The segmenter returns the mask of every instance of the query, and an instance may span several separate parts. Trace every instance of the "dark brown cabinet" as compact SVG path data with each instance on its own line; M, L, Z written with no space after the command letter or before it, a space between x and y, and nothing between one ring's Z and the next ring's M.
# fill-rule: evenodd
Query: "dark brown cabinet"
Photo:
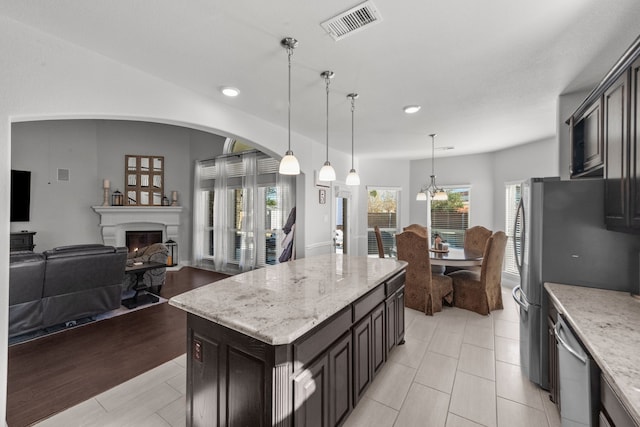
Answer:
M629 92L628 73L623 73L605 92L603 96L604 112L604 136L606 151L605 184L605 219L607 226L614 228L626 227L628 223L628 180L629 158L628 123L628 96Z
M10 233L10 251L33 251L35 246L33 242L34 235L37 233L24 231L20 232Z
M380 304L372 313L360 321L353 329L354 359L354 401L358 402L383 365L385 360L385 344L384 340L385 328L385 308L384 304Z
M401 272L380 284L290 344L271 345L188 312L187 321L188 340L187 359L187 426L236 425L298 427L308 426L331 427L342 425L387 360L388 350L404 340L404 284L405 272ZM389 339L395 344L390 348Z
M605 156L604 152L602 126L602 115L601 100L599 99L577 118L572 117L570 120L571 161L571 177L596 176L602 176Z
M605 377L601 374L600 381L600 399L601 405L599 417L601 427L637 427L637 424L633 420L618 397L616 395L612 388Z
M606 226L611 230L640 233L640 150L638 138L639 134L640 118L638 107L640 96L639 80L640 68L640 36L580 106L567 122L570 126L570 135L572 155L571 178L602 176L605 180L604 213Z
M630 195L629 199L630 225L633 230L640 230L640 104L640 59L636 59L632 64L629 73L630 98L629 143L631 151L630 158L630 178L629 183Z
M547 319L548 332L547 336L548 342L548 347L549 369L548 373L549 395L550 400L560 409L559 379L558 352L556 344L555 327L557 320L557 309L552 303L549 308L549 311Z

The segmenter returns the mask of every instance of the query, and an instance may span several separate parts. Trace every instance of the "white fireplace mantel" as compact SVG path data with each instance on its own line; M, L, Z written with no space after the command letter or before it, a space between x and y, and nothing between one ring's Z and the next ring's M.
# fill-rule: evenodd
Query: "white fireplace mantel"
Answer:
M147 231L161 229L163 232L163 241L172 240L180 244L180 216L184 207L178 206L93 206L92 209L100 215L100 225L104 244L111 246L126 246L126 240L125 235L127 231Z

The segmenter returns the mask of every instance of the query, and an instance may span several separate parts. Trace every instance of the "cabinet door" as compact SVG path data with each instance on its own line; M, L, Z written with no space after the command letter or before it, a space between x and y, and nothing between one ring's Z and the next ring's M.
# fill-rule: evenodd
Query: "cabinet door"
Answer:
M375 378L376 374L380 371L384 364L385 360L385 308L384 304L380 304L371 314L372 330L372 351L373 377Z
M393 350L397 343L397 334L396 330L397 316L396 304L397 305L396 299L396 295L394 294L388 298L385 303L386 311L386 318L387 322L386 333L386 352L387 354Z
M630 105L630 121L629 125L630 133L629 137L631 153L630 188L630 216L631 228L640 229L640 104L640 58L632 64L630 74L631 86Z
M354 376L354 401L356 404L372 381L373 370L372 339L373 332L372 321L372 317L369 315L363 319L354 327L353 332Z
M294 379L294 397L295 417L295 425L300 426L327 427L329 423L329 369L328 356L325 354Z
M347 333L335 344L331 348L328 353L329 359L329 420L332 427L342 424L351 411L352 405L352 359L351 334Z
M396 293L396 341L398 345L404 344L405 326L405 314L404 287Z
M596 171L600 172L604 163L604 149L602 135L602 114L601 101L599 100L591 106L578 118L570 118L570 134L572 154L571 173L571 177L584 176L592 176L597 175Z
M623 228L628 226L628 204L627 200L628 194L628 163L629 159L628 144L628 93L629 89L628 82L629 74L625 73L605 92L603 100L604 106L604 134L606 154L605 179L605 218L607 226L611 228Z

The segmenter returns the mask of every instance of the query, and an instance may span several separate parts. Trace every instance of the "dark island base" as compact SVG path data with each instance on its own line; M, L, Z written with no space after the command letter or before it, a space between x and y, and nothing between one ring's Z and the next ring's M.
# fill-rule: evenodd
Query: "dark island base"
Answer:
M187 385L187 426L332 426L341 425L361 398L396 346L404 342L404 271L377 286L365 295L290 344L271 345L192 314L188 314Z

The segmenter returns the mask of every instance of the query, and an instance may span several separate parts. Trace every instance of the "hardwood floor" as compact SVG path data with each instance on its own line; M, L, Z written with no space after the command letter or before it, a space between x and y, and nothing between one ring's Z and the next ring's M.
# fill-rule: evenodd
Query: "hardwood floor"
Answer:
M186 313L164 303L123 315L8 347L8 377L7 422L10 427L26 426L70 407L179 356L186 351ZM165 299L197 287L229 276L219 273L186 267L176 272L167 272L167 279L161 294Z

